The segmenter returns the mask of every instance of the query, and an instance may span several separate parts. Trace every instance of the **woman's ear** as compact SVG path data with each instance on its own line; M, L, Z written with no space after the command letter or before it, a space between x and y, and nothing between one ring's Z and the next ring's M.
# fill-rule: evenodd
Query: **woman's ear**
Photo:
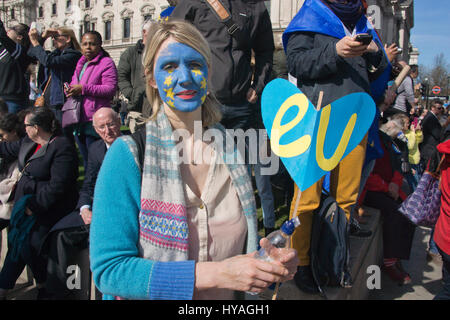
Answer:
M150 71L146 68L144 72L145 75L147 80L148 85L149 85L155 89L158 89L157 86L156 82L152 75L151 76L151 71Z

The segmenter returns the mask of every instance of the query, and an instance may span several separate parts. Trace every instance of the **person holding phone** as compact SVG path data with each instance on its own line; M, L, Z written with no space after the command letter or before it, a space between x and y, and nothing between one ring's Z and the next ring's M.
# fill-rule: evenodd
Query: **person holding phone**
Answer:
M378 79L388 65L387 58L382 49L381 43L372 39L376 34L365 16L365 8L361 0L306 0L298 13L283 34L283 42L286 49L289 73L296 78L298 87L313 104L317 104L320 91L324 93L322 106L325 106L349 94L359 92L372 93L371 82ZM313 213L320 205L323 178L311 187L303 191L297 213L293 201L290 214L292 217L298 214L302 223L293 234L292 245L298 251L300 263L297 274L294 279L299 289L308 293L317 293L318 290L312 279L309 251L312 228ZM346 213L353 235L363 237L367 230L362 230L350 216L350 210L356 202L359 191L361 174L363 165L366 152L367 136L361 142L331 173L330 188L339 205ZM299 190L295 185L294 200Z

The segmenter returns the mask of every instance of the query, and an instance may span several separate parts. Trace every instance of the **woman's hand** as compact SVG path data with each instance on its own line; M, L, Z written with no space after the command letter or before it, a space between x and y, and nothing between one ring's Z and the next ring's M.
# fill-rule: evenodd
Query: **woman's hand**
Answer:
M80 84L76 85L71 85L68 91L67 92L67 97L76 96L78 96L82 94L82 85Z
M272 248L271 253L272 259L278 259L270 262L255 259L256 252L244 255L240 255L218 262L205 262L197 263L196 268L196 282L195 286L197 290L213 288L217 288L258 293L262 292L273 283L291 280L294 276L297 269L298 261L296 250L292 249L282 249ZM263 238L260 243L266 247L268 240Z
M284 267L288 270L288 275L281 280L280 282L291 280L294 276L297 271L297 267L299 262L298 256L296 250L291 248L275 248L270 242L267 238L262 238L260 241L260 246L270 253L270 258L274 261L270 261Z

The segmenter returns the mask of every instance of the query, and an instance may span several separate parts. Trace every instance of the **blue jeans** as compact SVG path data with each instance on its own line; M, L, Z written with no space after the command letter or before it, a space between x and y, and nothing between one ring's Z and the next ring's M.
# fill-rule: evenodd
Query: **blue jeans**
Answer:
M17 101L5 100L5 102L8 108L8 112L11 113L17 113L22 110L26 109L28 105L28 102L26 101Z
M438 248L435 242L434 241L433 237L434 235L435 228L434 226L431 230L430 238L429 243L429 252L434 254L438 254L439 252Z
M255 180L261 202L261 206L263 214L263 223L265 228L274 228L275 226L274 197L273 196L270 175L261 175L261 168L266 167L260 161L260 157L257 155L257 163L248 165L249 172L251 177L251 169L253 165L255 176ZM245 131L256 126L255 112L259 105L260 104L251 104L247 102L235 105L221 105L222 117L222 125L227 129L242 129ZM259 155L259 133L258 136L258 152ZM248 153L248 146L246 141L246 148Z
M260 198L261 202L261 206L263 215L263 223L265 228L275 228L275 213L273 191L272 193L271 176L267 175L261 173L261 169L270 165L265 165L261 163L261 159L258 155L257 160L257 164L253 164L253 170L254 170L256 186L258 190L258 194ZM259 155L259 147L261 147L258 134L258 153Z
M450 256L444 252L439 248L438 249L440 254L441 254L443 262L442 272L443 288L434 298L434 300L450 300Z

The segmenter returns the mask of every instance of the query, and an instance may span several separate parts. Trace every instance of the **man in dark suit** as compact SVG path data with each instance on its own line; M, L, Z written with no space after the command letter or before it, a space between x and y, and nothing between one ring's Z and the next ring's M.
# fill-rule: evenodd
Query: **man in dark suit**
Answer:
M93 115L93 126L101 139L91 144L89 151L88 163L76 210L60 221L53 227L49 234L50 255L48 264L47 291L51 294L50 299L88 299L91 280L90 278L88 249L89 243L89 227L92 217L92 205L96 180L106 153L110 145L121 135L120 126L120 116L111 108L101 108ZM79 274L79 279L75 276Z
M421 160L422 168L426 170L427 165L440 141L440 137L442 129L439 119L443 112L443 103L439 100L435 100L430 110L424 118L422 122L423 140L420 146Z

